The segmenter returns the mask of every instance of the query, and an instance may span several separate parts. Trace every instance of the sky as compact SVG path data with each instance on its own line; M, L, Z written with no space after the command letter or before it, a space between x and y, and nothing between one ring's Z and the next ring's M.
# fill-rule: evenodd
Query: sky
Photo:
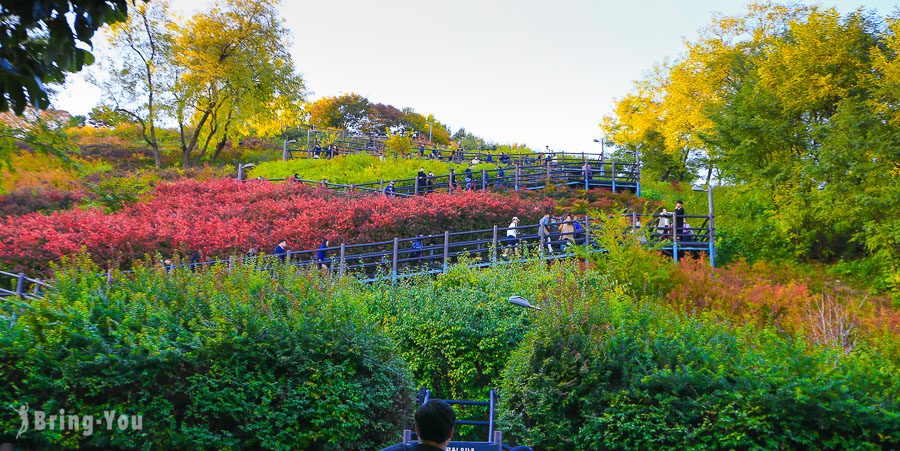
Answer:
M684 51L684 40L693 40L717 13L734 16L744 10L745 0L557 0L552 2L528 0L390 0L370 1L330 0L326 1L281 0L286 26L293 31L292 57L314 99L356 91L374 102L391 104L399 108L410 107L423 114L432 114L455 131L461 127L488 140L503 143L524 143L535 148L582 152L599 152L600 120L613 110L614 101L630 91L633 81L642 78L657 62L678 57ZM76 76L57 98L55 107L84 115L99 101L100 91ZM820 3L847 12L863 6L885 17L898 7L892 0L836 0ZM185 16L208 1L174 1L177 11Z

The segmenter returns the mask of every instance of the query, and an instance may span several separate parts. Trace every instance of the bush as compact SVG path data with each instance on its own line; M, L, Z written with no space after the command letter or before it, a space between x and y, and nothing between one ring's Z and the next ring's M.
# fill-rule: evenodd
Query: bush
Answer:
M576 262L568 261L549 267L545 263L511 264L485 270L457 265L433 281L417 279L391 286L388 282L377 284L366 294L377 320L397 344L418 386L431 389L436 396L457 399L486 399L489 390L496 388L506 360L522 339L530 321L528 312L507 302L509 296L518 295L537 300L548 287L564 287L557 292L562 296L567 295L565 287L599 284L596 273L582 275L572 267ZM572 282L577 278L578 284L564 284L565 279Z
M403 363L385 334L371 330L365 308L347 287L289 268L260 272L249 266L227 271L222 266L201 274L178 270L166 276L154 269L138 268L130 278L119 274L111 286L94 276L98 269L85 264L56 274L55 289L16 319L0 316L0 404L17 407L27 402L31 409L99 416L105 411L142 416L142 430L121 432L96 426L89 437L81 431L29 431L15 444L29 448L73 448L184 449L188 448L295 449L372 449L397 439L411 413L412 393ZM20 418L4 414L0 418L0 442L13 442Z
M118 212L107 214L97 209L75 210L44 215L36 214L0 218L0 262L15 268L42 270L51 261L87 250L100 265L125 265L148 254L158 253L169 256L177 252L186 255L198 250L205 258L226 257L232 253L243 254L249 248L272 249L279 238L287 238L292 249L313 249L325 235L335 243L362 243L416 235L489 228L493 225L506 225L512 216L519 216L524 223L536 222L542 211L552 209L552 201L539 202L481 192L440 193L410 198L389 198L367 195L345 196L329 190L319 190L294 184L253 181L245 183L222 179L202 182L188 180L157 185L150 200L129 206Z
M36 212L45 213L61 210L67 210L84 198L85 194L76 190L66 190L49 187L44 188L21 188L0 196L0 216L6 216L23 215Z
M553 299L544 305L521 346L511 358L504 372L501 396L501 428L512 440L545 449L821 448L895 448L898 444L896 363L868 354L848 357L764 330L731 329L706 318L681 318L662 307L640 304L618 294L604 298Z

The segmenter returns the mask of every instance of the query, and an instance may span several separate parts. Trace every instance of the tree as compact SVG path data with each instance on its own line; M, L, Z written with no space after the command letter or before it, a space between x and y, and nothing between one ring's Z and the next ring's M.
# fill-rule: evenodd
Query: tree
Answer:
M185 24L176 27L173 43L176 71L174 90L174 108L179 130L182 155L182 166L186 167L203 159L212 145L215 149L212 158L217 157L229 138L248 130L241 125L264 113L280 98L298 100L303 96L303 80L296 72L288 49L289 34L277 10L277 0L264 0L253 2L227 0L193 17Z
M880 21L862 9L843 15L832 9L753 4L744 15L716 19L689 48L683 58L659 67L651 76L637 83L637 89L617 102L614 115L605 118L602 126L617 144L640 149L646 166L665 179L693 181L705 166L707 181L714 167L723 183L745 184L760 193L769 193L774 210L769 221L785 237L798 257L828 260L878 254L895 275L900 261L900 229L894 211L900 200L898 169L900 84L896 19L888 19L886 30Z
M60 159L66 164L73 165L74 161L70 158L71 154L77 153L78 149L69 139L64 130L71 120L71 116L66 112L52 109L43 111L28 107L19 117L9 112L0 113L0 168L6 167L12 170L16 169L11 164L12 155L24 150L41 153L54 156Z
M143 140L149 145L157 167L161 167L161 154L156 134L157 124L162 118L161 112L171 105L171 87L165 84L171 82L173 57L171 44L172 36L167 26L170 21L167 1L161 0L144 3L136 3L132 0L132 13L127 20L111 25L109 42L112 54L102 59L97 72L106 78L94 82L101 86L110 110L123 114L139 125Z
M91 48L94 32L105 24L124 20L127 15L127 0L73 0L69 1L17 1L0 3L0 20L3 30L0 34L0 112L11 110L21 115L29 104L41 109L49 107L48 84L63 82L66 72L76 72L93 62L93 55L84 47Z

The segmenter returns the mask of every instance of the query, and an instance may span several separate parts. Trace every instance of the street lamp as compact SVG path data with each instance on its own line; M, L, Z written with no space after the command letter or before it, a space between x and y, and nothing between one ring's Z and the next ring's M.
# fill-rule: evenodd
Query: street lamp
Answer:
M253 167L256 165L253 163L242 164L238 163L237 168L238 168L237 179L238 181L242 180L243 170L249 168Z
M706 192L708 196L708 225L709 229L708 240L708 251L710 258L710 264L714 269L716 265L715 260L715 249L714 240L715 238L713 192L713 186L709 183L706 188L698 186L693 186L691 190L701 192Z
M525 308L534 309L540 311L541 309L539 306L533 305L526 299L520 296L511 296L508 301L509 303Z
M288 144L295 143L296 143L296 139L286 140L288 139L283 138L283 154L282 158L284 162L287 160L288 150Z
M600 171L601 177L604 176L604 172L605 152L605 136L604 138L596 139L592 140L595 142L600 143L601 147Z

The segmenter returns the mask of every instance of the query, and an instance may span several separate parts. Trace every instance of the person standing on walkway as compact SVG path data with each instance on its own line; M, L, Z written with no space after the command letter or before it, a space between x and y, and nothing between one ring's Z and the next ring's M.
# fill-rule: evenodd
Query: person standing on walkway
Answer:
M540 220L538 227L538 236L540 244L542 250L543 246L546 245L547 251L551 254L553 253L553 249L550 236L551 219L550 214L545 214Z
M497 169L497 175L496 186L499 188L503 187L504 183L505 172L503 168L503 167L498 166Z
M566 214L562 222L560 222L558 226L558 230L560 233L560 239L563 241L562 246L563 251L568 247L575 244L575 227L573 219L571 214Z
M426 189L427 193L431 193L434 192L434 180L435 176L433 172L434 171L429 171L426 181Z
M286 246L288 242L284 239L281 239L278 243L273 252L274 256L278 258L282 263L286 262L287 252Z
M386 187L384 189L384 193L386 197L394 197L394 181L390 181Z
M674 232L675 240L680 240L683 235L684 221L684 216L685 214L682 200L678 200L676 203L676 207L674 211Z
M420 167L416 177L417 191L420 194L426 194L428 176L425 171L424 167Z
M328 264L327 249L330 243L327 238L323 238L316 252L316 261L322 270L323 274L327 273L328 268Z
M519 240L519 217L513 217L510 223L506 232L505 247L503 251L503 255L505 258L508 254L511 247L517 257L519 254L518 246Z

